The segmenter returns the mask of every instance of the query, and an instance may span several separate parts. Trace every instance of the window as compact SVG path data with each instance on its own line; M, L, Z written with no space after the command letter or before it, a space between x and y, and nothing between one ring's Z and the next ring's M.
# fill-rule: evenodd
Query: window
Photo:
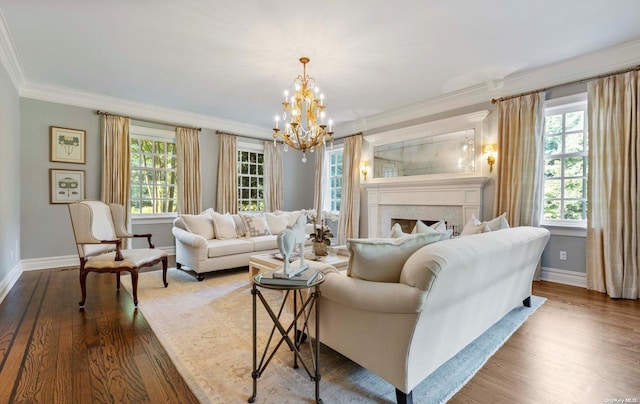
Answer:
M264 211L264 153L263 148L259 145L238 143L237 165L238 185L238 211Z
M177 212L176 161L176 151L175 134L170 131L131 126L130 131L131 183L130 196L130 213L136 215L148 215L172 213Z
M576 102L576 96L572 97L573 102L569 102L569 97L548 102L545 112L544 191L543 208L543 222L556 224L577 225L586 225L587 197L588 141L586 127L586 96L581 94Z
M326 180L325 184L325 188L323 192L323 206L325 210L335 213L340 212L341 198L342 176L343 148L337 148L332 150L326 149L325 154L325 159L324 163L325 167L325 176Z

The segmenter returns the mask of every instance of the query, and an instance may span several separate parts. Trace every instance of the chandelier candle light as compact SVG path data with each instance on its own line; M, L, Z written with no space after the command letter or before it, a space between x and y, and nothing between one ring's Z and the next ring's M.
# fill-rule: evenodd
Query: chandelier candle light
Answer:
M273 136L275 145L279 138L284 144L285 152L290 147L303 152L302 162L307 162L306 151L313 152L317 147L326 145L326 141L330 141L332 149L333 143L332 121L326 118L324 99L324 94L319 94L319 89L315 84L315 79L306 74L306 64L311 60L307 57L300 57L300 61L303 65L303 74L296 77L294 81L295 87L295 93L289 98L289 92L285 89L282 116L275 115L275 125ZM281 133L279 126L281 118L285 127Z

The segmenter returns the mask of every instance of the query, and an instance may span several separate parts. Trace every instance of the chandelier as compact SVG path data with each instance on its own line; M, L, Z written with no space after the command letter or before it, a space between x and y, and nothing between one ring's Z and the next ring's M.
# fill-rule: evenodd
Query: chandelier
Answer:
M313 152L317 147L326 145L328 140L333 148L332 120L326 118L324 100L324 95L319 93L319 89L315 83L315 79L306 74L306 64L311 60L307 57L302 57L298 60L303 64L303 74L294 78L295 92L290 98L288 90L284 90L283 113L275 116L275 125L273 136L275 145L278 139L284 143L284 150L287 151L289 147L303 152L302 162L307 162L306 154L307 150ZM282 133L279 127L281 118L284 125Z

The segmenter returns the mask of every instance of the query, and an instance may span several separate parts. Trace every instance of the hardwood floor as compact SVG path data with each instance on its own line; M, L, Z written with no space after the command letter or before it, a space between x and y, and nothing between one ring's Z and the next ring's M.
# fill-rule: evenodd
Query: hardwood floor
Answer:
M88 298L84 311L78 309L80 294L77 269L25 272L0 306L0 403L27 402L63 403L114 402L193 403L197 402L140 312L134 310L132 299L126 291L115 293L115 275L91 274L88 279ZM613 300L601 294L579 288L546 282L535 282L534 293L549 300L525 323L450 402L455 403L604 403L619 400L640 403L640 301Z

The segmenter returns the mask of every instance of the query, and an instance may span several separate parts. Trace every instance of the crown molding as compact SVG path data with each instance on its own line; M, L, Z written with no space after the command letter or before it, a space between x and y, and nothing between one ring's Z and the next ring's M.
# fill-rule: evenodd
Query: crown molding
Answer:
M336 125L336 132L345 133L365 132L376 128L400 123L474 105L488 102L493 98L497 98L548 87L560 86L564 84L631 67L640 64L640 40L633 40L622 44L579 56L556 63L513 74L499 81L480 84L431 98L422 102L402 107L366 117L359 120Z
M3 12L0 9L0 59L17 92L19 92L25 81L21 66L14 44L13 40L7 26Z
M222 119L207 115L193 113L175 109L137 102L109 96L76 90L69 88L42 84L27 81L21 88L20 97L82 107L98 109L135 118L155 120L162 122L174 122L190 126L214 129L254 138L271 140L271 129L229 120Z

